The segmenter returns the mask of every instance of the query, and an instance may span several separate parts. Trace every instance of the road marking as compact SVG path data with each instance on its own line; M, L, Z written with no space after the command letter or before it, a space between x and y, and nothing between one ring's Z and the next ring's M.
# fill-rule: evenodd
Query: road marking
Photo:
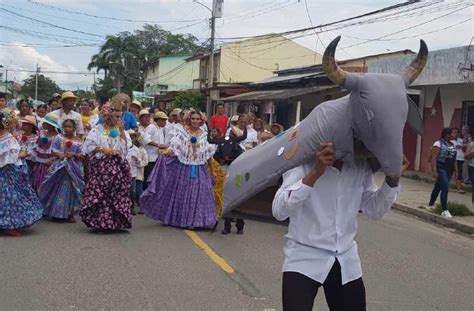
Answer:
M225 260L214 252L211 247L202 240L195 232L187 230L183 230L186 234L197 246L203 250L208 257L218 265L221 269L227 273L234 273L235 271Z

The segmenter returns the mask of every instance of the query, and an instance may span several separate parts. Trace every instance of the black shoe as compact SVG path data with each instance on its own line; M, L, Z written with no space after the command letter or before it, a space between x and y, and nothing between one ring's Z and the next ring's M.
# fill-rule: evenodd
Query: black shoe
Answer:
M223 229L221 232L221 234L225 235L230 233L232 231L229 229Z
M237 232L238 235L242 235L244 233L243 229L238 229Z

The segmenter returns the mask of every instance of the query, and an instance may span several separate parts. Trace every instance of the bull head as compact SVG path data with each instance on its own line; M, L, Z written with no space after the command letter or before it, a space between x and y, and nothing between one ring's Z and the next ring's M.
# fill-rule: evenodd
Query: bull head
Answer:
M323 56L323 67L328 77L335 83L351 91L349 102L352 118L352 124L356 138L360 139L376 158L385 174L392 176L400 174L403 153L402 146L402 134L407 118L409 108L405 88L413 82L421 73L427 61L428 49L424 41L420 39L420 48L417 56L401 74L366 74L362 75L347 72L338 67L334 57L337 45L340 39L340 35L330 43Z

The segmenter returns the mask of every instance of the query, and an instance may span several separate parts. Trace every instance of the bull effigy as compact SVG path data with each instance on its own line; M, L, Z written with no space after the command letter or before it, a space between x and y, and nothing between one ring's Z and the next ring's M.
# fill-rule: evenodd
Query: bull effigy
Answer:
M403 157L402 139L404 126L408 122L420 130L421 116L415 105L407 100L406 89L421 73L427 61L428 49L425 42L421 39L419 53L401 74L384 74L368 73L362 74L350 73L339 68L335 60L335 52L340 36L329 44L323 56L323 67L328 78L341 87L350 91L348 95L338 99L325 102L317 106L305 119L282 134L243 154L230 165L225 184L223 214L228 213L245 201L266 188L276 184L284 172L311 160L320 143L332 143L337 159L350 163L356 157L363 156L369 160L374 171L381 170L388 176L400 176Z

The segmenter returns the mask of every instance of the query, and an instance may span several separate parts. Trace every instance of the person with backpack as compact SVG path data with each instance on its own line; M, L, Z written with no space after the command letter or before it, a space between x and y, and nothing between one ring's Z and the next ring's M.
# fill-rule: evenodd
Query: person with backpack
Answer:
M431 211L435 209L435 202L440 194L441 193L440 199L442 208L442 216L446 218L453 218L448 209L448 196L450 181L455 172L457 177L456 155L457 153L454 145L451 141L453 138L453 128L444 128L442 131L440 140L436 141L431 149L430 160L431 158L432 177L437 180L432 191L429 203L426 209Z

